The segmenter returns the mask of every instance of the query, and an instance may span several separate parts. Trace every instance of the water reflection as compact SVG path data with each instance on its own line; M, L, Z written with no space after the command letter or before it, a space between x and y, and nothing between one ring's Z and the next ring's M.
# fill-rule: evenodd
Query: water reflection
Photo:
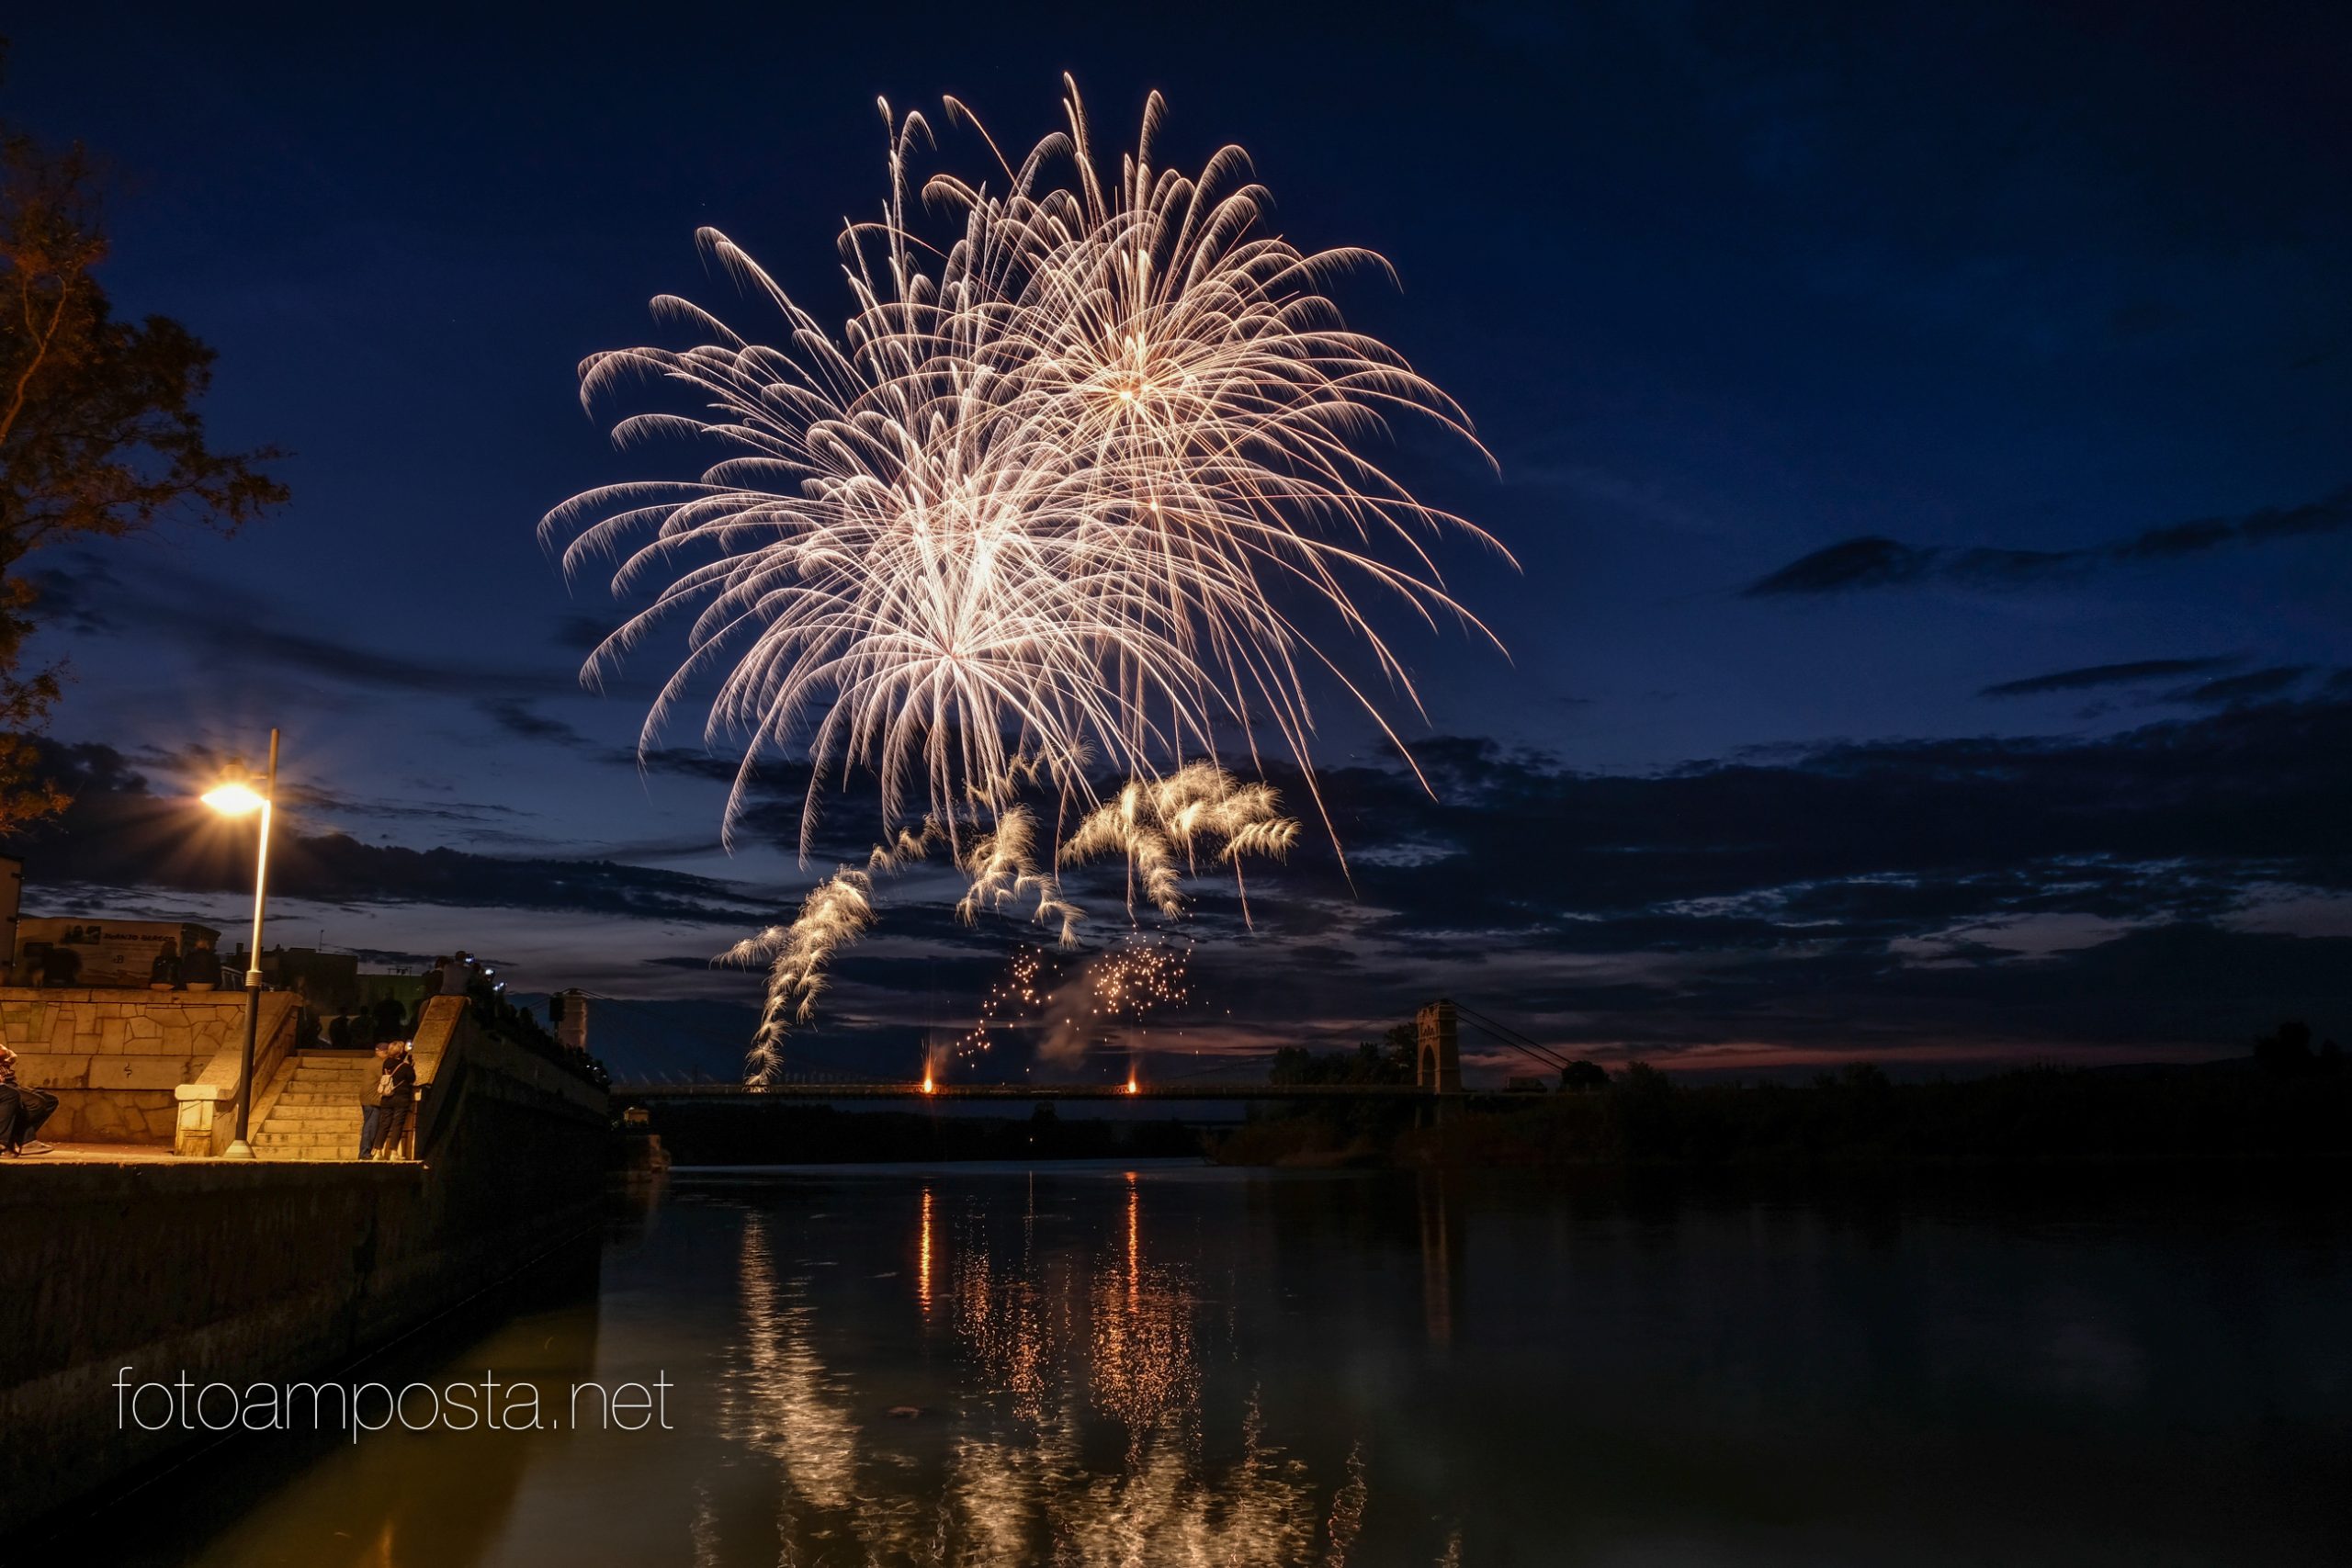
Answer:
M1451 1190L1454 1179L1443 1171L1421 1175L1416 1182L1416 1209L1419 1226L1424 1324L1430 1346L1441 1349L1452 1343L1454 1330L1455 1303L1464 1262L1463 1246L1464 1235L1459 1194Z
M738 1284L741 1327L736 1374L728 1381L721 1416L727 1436L779 1462L787 1491L819 1510L842 1510L851 1506L857 1459L858 1424L813 1346L806 1278L779 1282L771 1253L764 1215L748 1214L742 1229Z
M1133 1175L1128 1175L1124 1214L1125 1256L1098 1274L1091 1304L1091 1392L1094 1406L1125 1426L1131 1457L1150 1440L1179 1432L1197 1416L1198 1365L1193 1330L1197 1301L1182 1269L1146 1266L1140 1247L1141 1192Z
M517 1424L526 1405L543 1418L537 1429L473 1427L463 1435L465 1463L449 1464L451 1434L391 1426L355 1442L334 1432L301 1442L290 1437L227 1450L213 1462L225 1469L198 1488L204 1495L139 1511L113 1562L198 1563L205 1568L241 1568L280 1563L307 1568L400 1568L426 1563L468 1564L491 1555L506 1531L527 1478L541 1464L561 1465L577 1435L551 1427L567 1404L572 1384L590 1376L597 1353L596 1256L593 1252L551 1263L490 1310L514 1313L472 1348L463 1364L440 1368L397 1352L347 1375L399 1387L414 1379L438 1389L494 1371L498 1393L489 1404ZM277 1487L199 1546L206 1509L307 1458L300 1484Z
M926 1319L930 1316L933 1302L932 1292L933 1190L926 1184L921 1193L918 1252L918 1297L920 1305Z
M1996 1196L1930 1202L1894 1191L1807 1197L1503 1188L1443 1175L1385 1179L1117 1169L686 1179L608 1239L601 1279L561 1311L528 1313L428 1374L649 1380L665 1369L678 1390L674 1430L378 1437L303 1456L300 1472L222 1507L220 1472L152 1511L205 1545L138 1562L461 1568L697 1563L700 1568L1223 1564L1374 1568L1519 1562L2336 1564L2352 1532L2339 1472L2352 1439L2352 1223L2340 1207L2286 1216L2253 1204Z
M1145 1188L1129 1174L1109 1249L1040 1247L1033 1189L1016 1230L991 1206L967 1207L948 1225L934 1190L923 1187L912 1213L913 1306L926 1321L933 1309L933 1277L945 1278L954 1357L946 1381L956 1411L894 1405L874 1421L875 1394L824 1345L845 1338L845 1323L825 1324L809 1299L815 1263L781 1261L770 1213L747 1210L738 1241L738 1316L721 1423L728 1439L774 1462L775 1508L752 1538L751 1514L704 1495L687 1529L696 1563L847 1562L1002 1567L1048 1561L1086 1568L1166 1562L1268 1568L1314 1560L1342 1568L1360 1529L1368 1489L1360 1450L1326 1486L1271 1438L1254 1393L1228 1413L1204 1409L1200 1345L1223 1316L1206 1314L1189 1267L1151 1256Z

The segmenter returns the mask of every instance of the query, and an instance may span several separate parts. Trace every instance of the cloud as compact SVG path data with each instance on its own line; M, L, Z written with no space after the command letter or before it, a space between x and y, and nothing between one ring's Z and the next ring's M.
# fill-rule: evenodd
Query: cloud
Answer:
M526 813L504 805L451 800L421 801L354 795L300 782L279 781L279 801L288 811L313 817L357 818L467 829L472 839L500 835L503 825L524 818ZM120 770L141 770L141 787L145 773L166 773L185 785L194 781L209 781L243 766L247 759L197 742L175 748L150 745L119 757Z
M1331 767L1315 781L1350 855L1348 873L1312 832L1285 864L1251 869L1250 931L1229 876L1204 870L1183 931L1195 941L1195 989L1216 1014L1193 1039L1216 1046L1319 1030L1370 1038L1433 995L1453 994L1547 1041L1587 1048L1716 1049L1732 1043L1825 1051L2223 1049L2296 1012L2339 1034L2352 1025L2352 973L2342 939L2276 913L2352 902L2352 692L2296 701L2242 695L2114 736L1874 741L1758 750L1640 775L1585 773L1553 756L1471 737L1442 738L1413 749L1433 795L1392 754ZM303 828L294 815L278 882L288 895L363 908L401 902L540 911L560 943L567 915L745 927L789 911L791 895L600 858L382 849ZM897 1052L960 1013L1040 931L1015 913L960 927L942 893L948 874L926 868L888 884L876 932L841 961L817 1039ZM241 893L249 875L250 840L194 819L110 748L52 747L52 761L80 791L62 831L23 846L35 885ZM757 977L708 968L694 937L663 932L616 962L657 989L671 984L755 992ZM1128 926L1115 867L1072 878L1091 945L1120 940ZM1277 771L1273 780L1304 812L1307 782ZM2266 909L2260 932L2234 923ZM664 759L695 773L707 759Z
M1433 800L1393 761L1330 769L1318 784L1350 852L1352 884L1306 844L1287 867L1252 878L1260 946L1227 983L1237 1012L1279 1012L1315 994L1328 1016L1402 1017L1427 997L1453 991L1551 1040L1692 1045L1735 1041L1898 1049L1908 1043L2032 1040L2052 1051L2121 1043L2229 1049L2287 1009L2352 1020L2352 973L2326 969L2337 949L2317 935L2256 943L2231 923L2287 888L2320 903L2352 898L2352 701L2243 701L2105 738L1965 738L1836 744L1741 755L1644 775L1582 773L1544 756L1462 737L1414 748L1437 791ZM2194 930L2196 953L2282 954L2274 982L2241 978L2164 1008L2115 995L2120 968L2164 950L2162 933ZM1310 953L1337 947L1359 955L1342 978ZM1221 916L1230 892L1203 897L1204 916ZM2141 988L2173 996L2167 976Z
M554 635L555 645L569 650L590 652L600 647L610 634L612 626L605 618L575 612L558 616Z
M1748 584L1743 598L1792 597L1944 582L1982 589L2023 588L2086 573L2100 567L2178 558L2234 545L2248 546L2352 529L2352 485L2318 501L2290 507L2268 507L2233 518L2211 517L2158 526L2109 544L2066 550L2042 551L1986 547L1917 547L1877 536L1849 539L1813 552Z
M526 740L548 742L571 750L605 751L605 748L567 722L546 715L526 700L512 696L485 698L477 701L476 707L503 733Z
M763 917L775 907L772 894L695 874L621 863L608 859L489 855L444 848L424 850L366 843L336 831L304 831L301 797L294 797L273 846L270 871L273 895L350 906L408 903L535 910L652 920L737 925ZM25 860L28 885L97 889L150 889L188 894L234 894L251 888L251 837L179 795L151 790L147 777L111 746L40 743L44 768L73 793L73 804L59 820L18 837L9 850Z
M2273 667L2214 680L2167 694L2166 701L2190 705L2211 706L2268 701L2285 695L2311 671L2308 665Z
M118 570L85 552L71 552L40 577L44 610L60 624L81 634L136 632L175 640L192 654L192 662L211 670L260 667L344 685L391 692L512 700L579 692L577 677L567 670L486 670L478 662L441 662L374 649L323 633L283 629L288 616L282 604L265 605L235 585L180 575L167 581Z
M1748 598L1816 594L1911 584L1933 578L1945 578L1983 586L2018 586L2077 570L2081 552L2045 552L1977 547L1964 550L1914 547L1891 539L1872 536L1849 540L1817 550L1749 585L1741 595Z
M2229 666L2235 660L2225 657L2150 660L2082 667L1999 683L1981 689L1980 697L2007 698L2133 683L2199 673Z

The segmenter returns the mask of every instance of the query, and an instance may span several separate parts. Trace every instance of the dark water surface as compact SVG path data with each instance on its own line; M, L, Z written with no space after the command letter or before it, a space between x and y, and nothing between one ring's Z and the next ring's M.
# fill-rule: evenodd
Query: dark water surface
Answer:
M2245 1564L2352 1562L2352 1227L2345 1209L2167 1189L1841 1190L1798 1195L1540 1188L1412 1177L1283 1176L1178 1167L678 1174L650 1204L614 1222L597 1270L413 1373L430 1382L535 1380L555 1418L574 1383L668 1381L667 1429L386 1433L275 1457L247 1444L131 1499L154 1530L171 1515L210 1534L149 1558L211 1565L1066 1564Z

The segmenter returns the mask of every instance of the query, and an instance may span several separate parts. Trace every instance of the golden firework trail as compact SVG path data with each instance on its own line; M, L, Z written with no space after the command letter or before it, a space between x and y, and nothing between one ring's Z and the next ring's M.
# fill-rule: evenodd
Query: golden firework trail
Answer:
M808 1021L824 985L823 970L836 951L857 939L873 921L871 880L864 872L843 867L811 889L794 922L789 927L772 927L734 945L720 961L747 965L766 963L770 971L763 1018L755 1033L749 1064L755 1080L769 1077L781 1064L780 1048L789 1026Z
M1132 781L1066 840L1058 858L1072 864L1116 851L1127 857L1130 897L1139 875L1154 906L1172 919L1183 911L1182 881L1206 852L1237 870L1242 853L1279 854L1297 837L1298 822L1276 815L1279 795L1262 784L1242 785L1220 770L1193 763L1161 780ZM828 962L874 924L875 879L927 860L932 847L949 838L935 821L927 821L920 831L900 830L893 843L872 848L865 870L842 866L812 890L791 926L770 928L728 950L719 962L750 966L765 963L769 971L763 1018L746 1059L751 1081L770 1081L783 1066L782 1045L790 1027L811 1018ZM965 923L1033 895L1035 922L1059 922L1059 945L1073 948L1082 910L1063 897L1057 881L1039 867L1035 814L1016 804L1000 810L990 829L968 838L955 864L967 884L956 909ZM1148 977L1172 975L1181 986L1183 965L1161 966L1130 945L1093 969L1113 988L1096 992L1097 1012L1106 1001L1115 1015L1123 997L1148 997ZM982 1024L957 1047L986 1049L989 1012L984 1007ZM1034 963L1021 985L1023 995L1035 972Z

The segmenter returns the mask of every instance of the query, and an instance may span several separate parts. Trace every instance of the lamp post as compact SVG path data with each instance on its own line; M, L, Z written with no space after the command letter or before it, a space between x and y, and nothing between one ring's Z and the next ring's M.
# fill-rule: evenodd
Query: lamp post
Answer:
M244 982L247 1002L238 1093L235 1136L223 1157L248 1160L254 1158L249 1141L249 1122L262 978L260 962L266 905L266 879L280 732L271 728L267 772L263 790L258 794L243 780L227 782L202 796L204 803L225 815L239 817L260 811L252 942Z

